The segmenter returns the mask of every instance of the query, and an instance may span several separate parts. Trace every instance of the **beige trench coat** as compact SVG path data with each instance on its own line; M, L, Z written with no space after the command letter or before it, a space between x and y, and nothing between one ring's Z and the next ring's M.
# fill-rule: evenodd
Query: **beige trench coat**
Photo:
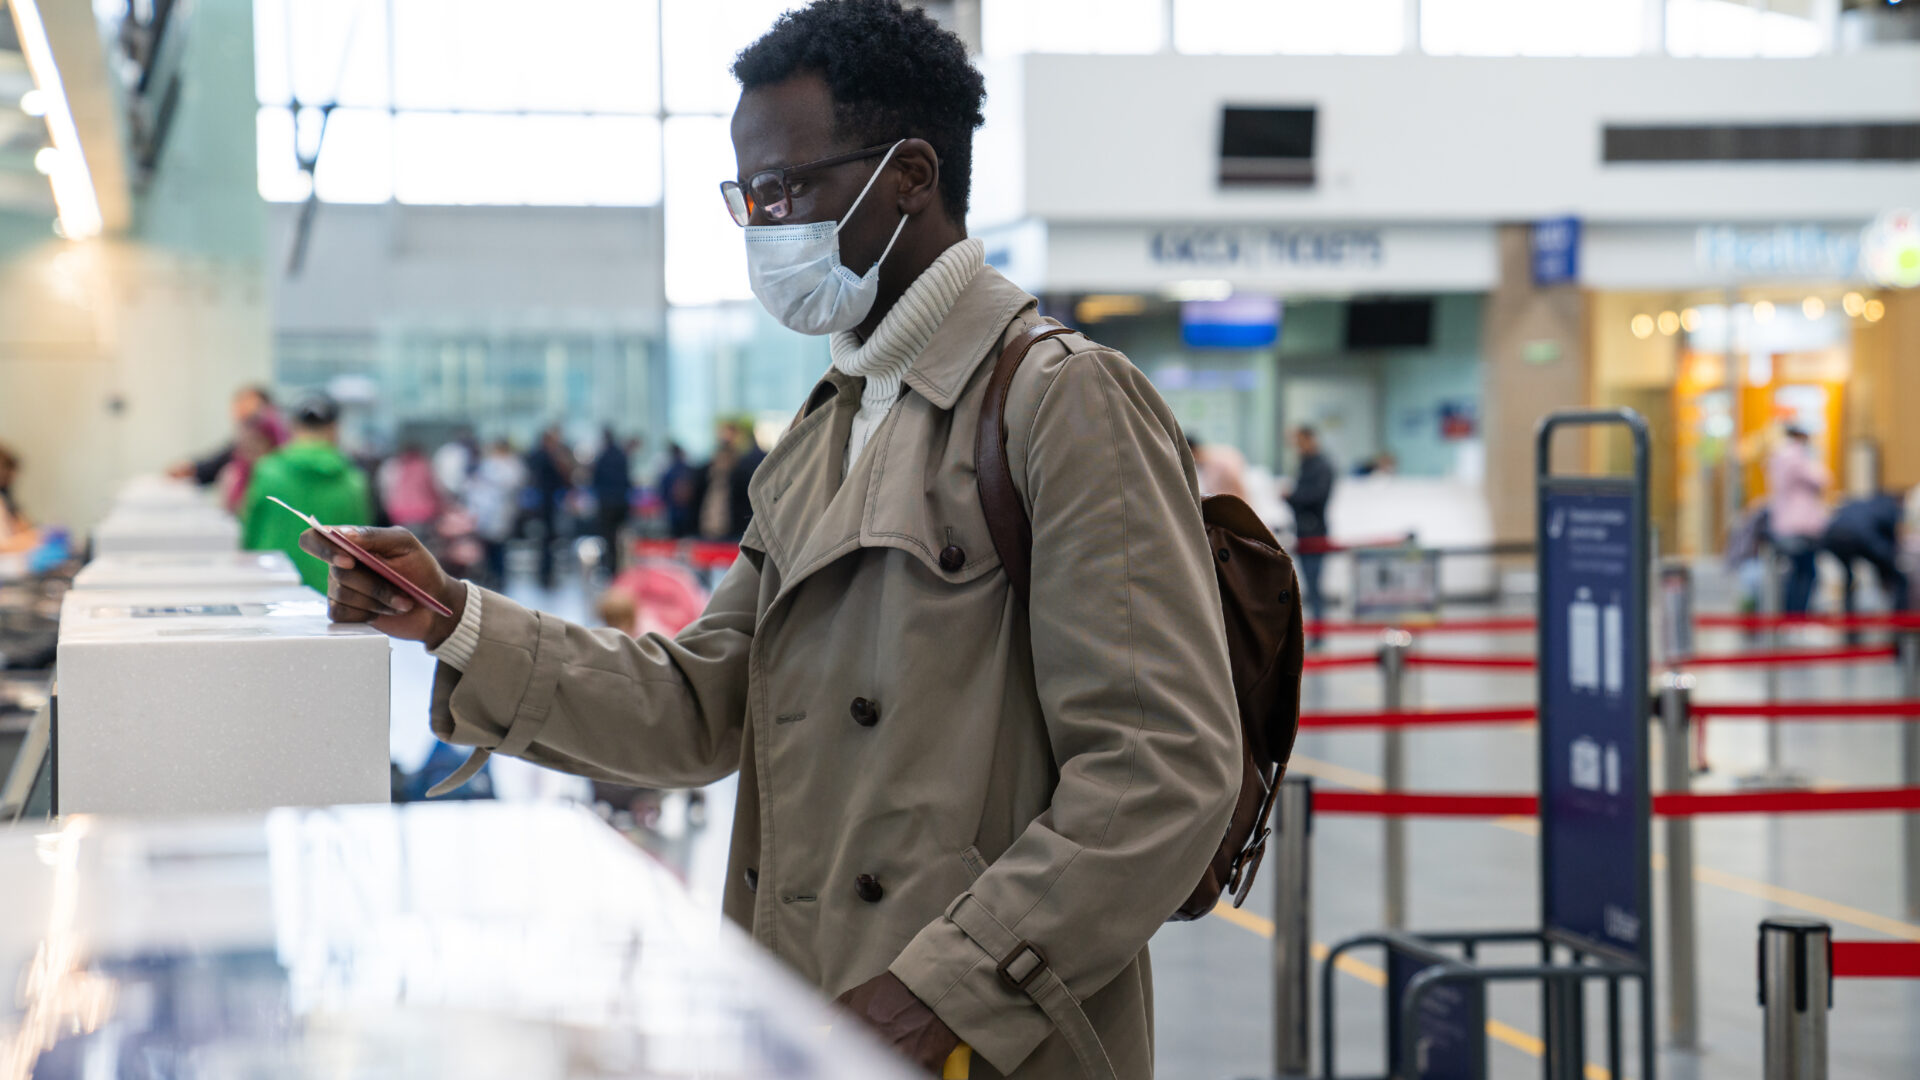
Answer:
M439 737L601 779L667 787L701 785L741 770L725 913L831 996L891 969L976 1051L974 1076L1150 1078L1153 1034L1147 940L1189 893L1224 833L1241 774L1239 736L1215 579L1200 517L1193 463L1177 423L1145 377L1118 354L1074 335L1036 345L1012 387L1008 416L1010 461L1033 522L1032 612L1013 595L986 528L972 469L975 422L999 346L1037 318L1033 299L989 267L967 289L905 379L907 390L843 482L841 467L862 384L834 371L817 384L805 411L752 478L753 526L704 615L672 640L585 629L486 594L479 645L464 675L441 665L431 721Z

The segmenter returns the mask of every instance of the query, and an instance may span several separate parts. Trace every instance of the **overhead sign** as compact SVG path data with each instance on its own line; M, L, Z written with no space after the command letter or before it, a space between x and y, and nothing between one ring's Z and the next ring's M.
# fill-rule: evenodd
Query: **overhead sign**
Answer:
M1577 283L1579 278L1579 261L1581 222L1577 217L1562 217L1535 223L1532 228L1532 277L1535 285L1545 287Z
M1814 278L1821 279L1851 279L1860 272L1861 232L1856 228L1835 228L1814 224L1782 224L1770 226L1750 227L1721 225L1698 228L1695 235L1695 256L1701 270L1718 277L1738 279Z
M1317 228L1204 226L1157 230L1149 240L1150 259L1158 265L1198 270L1257 269L1268 267L1321 268L1376 267L1384 262L1386 253L1381 231L1373 228Z
M1203 281L1220 287L1219 296L1232 291L1283 295L1296 290L1328 291L1351 290L1371 293L1485 291L1498 281L1498 248L1492 224L1419 224L1415 225L1191 223L1151 224L1051 222L1030 225L1028 236L1041 240L1037 250L1022 257L1022 249L1008 241L1017 230L1010 227L991 231L988 248L1021 268L1020 284L1029 290L1100 293L1160 293L1176 283Z
M1640 440L1634 477L1560 477L1538 476L1540 587L1539 646L1540 806L1543 925L1547 933L1573 945L1645 963L1651 959L1649 794L1647 777L1648 671L1648 552L1646 444Z

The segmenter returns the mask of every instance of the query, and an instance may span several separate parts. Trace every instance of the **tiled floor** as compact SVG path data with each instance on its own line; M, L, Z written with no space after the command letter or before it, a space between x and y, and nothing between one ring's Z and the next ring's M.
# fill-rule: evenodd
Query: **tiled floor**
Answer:
M1818 916L1833 922L1836 938L1920 941L1920 920L1907 915L1899 889L1898 815L1834 814L1787 818L1729 817L1700 820L1696 835L1702 1052L1663 1052L1662 1075L1689 1080L1749 1080L1760 1075L1760 1011L1755 1002L1754 945L1758 921L1774 913ZM1160 1075L1179 1080L1271 1075L1271 942L1261 934L1272 907L1265 882L1247 904L1248 917L1167 926L1153 941ZM1537 923L1536 842L1526 821L1414 820L1409 826L1412 929L1523 927ZM1830 1025L1834 1080L1920 1077L1920 983L1848 980L1838 986ZM1380 825L1376 818L1322 816L1314 830L1314 937L1324 943L1373 929L1381 923ZM1408 734L1408 786L1419 790L1524 791L1534 787L1535 745L1531 729L1507 725ZM1890 786L1897 782L1897 724L1821 722L1783 727L1784 762L1819 782ZM1539 1004L1532 990L1509 986L1490 996L1492 1077L1538 1076ZM1347 1076L1381 1071L1381 992L1354 974L1339 977L1341 1071ZM1527 674L1427 671L1414 676L1413 701L1433 707L1531 703L1534 685ZM1380 737L1374 733L1310 733L1299 740L1295 771L1349 784L1379 773ZM1898 674L1890 662L1783 672L1782 697L1896 698ZM731 780L710 793L710 823L676 842L694 890L717 901L732 803ZM1713 787L1763 764L1764 728L1756 723L1715 720L1708 747L1716 772L1699 783ZM1309 711L1378 708L1378 677L1364 668L1312 674L1305 692ZM1758 700L1765 687L1753 668L1703 671L1697 700ZM1531 648L1525 636L1433 638L1423 649L1513 653ZM580 587L564 587L527 600L576 616L588 606ZM1701 652L1735 651L1745 645L1736 634L1709 634L1700 643ZM1589 1057L1601 1058L1598 993L1590 994ZM1368 650L1369 641L1335 640L1334 651ZM1833 643L1833 636L1811 633L1790 644ZM1665 901L1656 875L1656 923ZM1664 932L1656 929L1659 956L1665 957Z

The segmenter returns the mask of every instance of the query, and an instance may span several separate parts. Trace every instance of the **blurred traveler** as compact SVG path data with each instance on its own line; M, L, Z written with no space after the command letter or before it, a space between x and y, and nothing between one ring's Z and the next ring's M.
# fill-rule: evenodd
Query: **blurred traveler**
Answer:
M424 538L431 535L431 528L442 507L442 502L432 465L419 443L409 442L402 445L399 452L382 464L377 475L380 497L393 524L413 530Z
M1844 503L1833 514L1825 530L1822 546L1839 560L1845 573L1843 604L1847 615L1855 612L1854 579L1855 562L1864 561L1873 568L1882 588L1887 593L1891 610L1901 612L1909 610L1910 596L1908 575L1899 566L1904 507L1900 498L1892 494L1882 493Z
M192 478L200 487L209 487L217 482L233 457L243 429L254 422L260 424L275 448L285 443L289 436L286 424L273 404L269 390L263 386L249 385L235 392L230 402L230 412L235 434L232 440L203 458L177 464L168 470L169 475L182 479Z
M432 456L432 469L434 478L445 501L464 503L469 482L479 458L478 441L471 435L465 435L442 444Z
M1245 500L1249 497L1245 485L1246 459L1236 448L1218 443L1204 443L1189 432L1187 441L1194 457L1200 489L1203 494L1226 494Z
M1123 356L1076 334L1036 343L1006 391L1007 458L1031 513L1031 592L1017 596L990 540L974 469L975 430L998 354L1040 323L1035 300L984 263L984 244L965 235L971 144L985 90L959 39L895 0L823 0L784 15L733 67L744 88L731 128L741 183L722 188L746 238L750 279L764 306L790 329L831 336L832 364L750 486L755 513L735 562L702 617L672 639L588 630L448 577L413 537L396 530L367 532L365 543L455 609L440 619L343 557L336 563L334 616L432 644L439 658L431 725L449 741L480 746L469 769L499 750L592 776L658 787L700 786L742 769L725 913L922 1066L936 1070L961 1040L997 1075L1027 1080L1082 1074L1141 1080L1153 1074L1148 940L1189 896L1227 829L1244 765L1212 554L1202 525L1194 464L1170 409ZM308 536L313 551L339 557L321 537Z
M1397 472L1397 459L1392 453L1384 451L1370 458L1355 468L1355 476L1391 476Z
M1803 428L1792 424L1785 429L1785 437L1767 460L1768 503L1774 547L1790 561L1782 602L1782 612L1789 614L1807 614L1817 577L1817 551L1828 522L1827 494L1832 482L1828 471L1813 452L1809 433Z
M12 553L31 550L39 544L39 533L22 511L12 491L20 466L20 460L16 453L4 444L0 444L0 552Z
M766 458L766 451L760 446L752 423L743 420L735 423L736 438L741 448L740 456L731 470L729 482L729 511L730 521L729 538L737 538L745 533L753 516L750 488L752 478Z
M538 551L538 577L542 589L551 589L554 581L554 546L557 539L557 513L560 502L570 488L576 464L574 456L563 440L558 427L554 426L543 432L538 443L529 451L526 461L529 482L535 501L534 515L543 529Z
M296 410L294 436L286 445L256 462L241 515L243 547L247 550L281 550L293 558L306 584L323 592L328 588L328 569L323 560L301 557L299 539L304 528L299 519L267 500L271 495L329 525L364 525L372 520L366 475L343 455L338 447L339 405L327 396L317 396L304 401Z
M229 512L238 515L250 484L253 467L258 460L277 449L284 440L276 438L280 433L276 425L268 425L262 417L257 416L242 424L227 463L222 469L219 481L223 504Z
M731 420L719 423L714 455L703 468L699 501L698 533L701 538L712 540L740 539L744 532L744 523L741 519L733 481L736 467L743 459L742 437L737 425Z
M597 533L604 543L605 565L616 574L622 562L619 546L619 535L629 516L632 486L631 455L610 426L603 431L603 443L592 464L591 483L596 509Z
M688 461L685 448L676 442L669 444L667 465L658 481L659 494L667 509L669 535L676 539L689 538L698 535L698 520L701 497L701 484L696 468Z
M474 517L476 531L484 546L484 562L490 588L502 589L506 579L506 548L517 518L521 492L526 482L526 468L510 441L503 438L495 441L479 462L468 485L467 504Z
M1770 517L1764 497L1756 497L1729 530L1725 565L1736 574L1740 592L1739 609L1742 614L1754 614L1760 610L1766 575L1765 555L1770 531Z
M1294 432L1294 442L1298 457L1296 476L1285 498L1294 516L1297 545L1296 561L1312 619L1319 622L1325 618L1322 585L1322 570L1329 543L1327 511L1335 481L1333 467L1321 450L1316 430L1308 425L1299 425Z

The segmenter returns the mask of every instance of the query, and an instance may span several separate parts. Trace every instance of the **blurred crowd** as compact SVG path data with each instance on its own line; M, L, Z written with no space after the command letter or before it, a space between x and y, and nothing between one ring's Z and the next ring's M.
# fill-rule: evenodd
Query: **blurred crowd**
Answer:
M484 442L468 431L430 446L407 436L387 455L356 453L342 446L339 403L323 395L308 396L284 413L267 388L249 385L232 396L230 440L200 459L176 464L171 473L217 491L220 501L242 521L242 545L251 550L279 549L295 554L302 521L272 503L275 497L329 524L399 526L417 534L451 572L499 589L507 580L509 546L519 541L532 549L535 575L543 588L553 588L557 566L574 557L616 579L627 562L627 541L632 536L738 541L752 515L747 485L765 455L748 421L721 420L712 457L696 464L679 444L669 444L656 462L646 461L644 441L605 427L592 438L570 443L556 424L524 449L505 437ZM293 554L309 584L325 589L325 566ZM12 508L0 483L0 541ZM11 472L11 458L0 452L0 482Z

